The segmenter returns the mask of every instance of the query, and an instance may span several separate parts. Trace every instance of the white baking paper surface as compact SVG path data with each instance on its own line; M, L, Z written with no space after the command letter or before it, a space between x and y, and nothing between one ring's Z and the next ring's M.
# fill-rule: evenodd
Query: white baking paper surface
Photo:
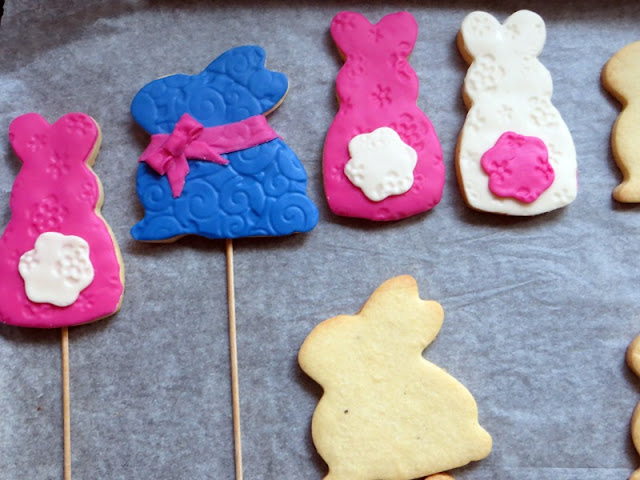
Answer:
M546 20L548 37L541 59L555 79L553 100L573 134L578 154L580 187L577 201L563 210L533 218L509 218L473 212L463 202L455 178L454 147L466 113L460 90L466 69L454 41L465 14L481 8L503 18L526 4L494 1L375 2L261 2L29 1L7 0L0 30L0 165L0 227L9 222L9 192L20 165L5 136L12 118L33 110L53 121L70 110L90 113L103 128L103 145L95 167L106 189L103 212L120 244L126 267L126 292L121 312L113 318L70 330L73 477L79 479L226 479L234 477L229 377L224 242L187 237L172 245L139 245L127 233L143 214L135 192L136 161L149 138L131 119L128 105L138 89L155 78L178 72L196 73L229 47L256 43L266 48L269 67L289 75L290 94L269 122L301 158L309 176L309 194L320 208L320 223L313 232L288 238L239 240L235 242L238 337L245 479L321 479L327 470L310 439L310 418L322 390L297 367L297 350L314 325L333 315L356 312L379 283L401 273L415 276L423 298L438 300L446 310L443 329L424 355L459 379L476 396L481 424L493 435L494 450L486 460L453 472L458 479L579 480L624 480L640 462L630 440L629 419L640 394L639 382L624 364L625 348L640 330L639 261L640 208L613 203L610 193L621 178L610 153L609 134L620 107L600 86L600 68L622 46L638 39L639 2L528 2ZM430 213L388 225L344 219L331 214L324 199L320 166L324 137L336 110L334 80L341 63L327 30L333 15L344 8L361 11L374 21L391 12L407 8L416 16L421 32L411 62L421 81L419 104L430 117L442 142L447 177L443 201ZM37 331L0 325L0 478L56 479L62 474L59 331Z

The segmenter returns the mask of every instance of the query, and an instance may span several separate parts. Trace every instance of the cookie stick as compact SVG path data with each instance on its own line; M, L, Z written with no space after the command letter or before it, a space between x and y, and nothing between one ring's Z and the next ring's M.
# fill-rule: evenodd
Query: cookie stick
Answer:
M288 89L287 76L265 69L265 50L256 46L245 46L228 50L216 59L199 75L174 75L156 80L141 89L132 102L131 111L136 122L152 135L150 145L141 156L137 179L137 191L145 211L144 217L130 232L137 241L168 242L189 234L226 240L232 401L234 425L236 479L242 479L242 459L236 337L232 239L253 236L277 236L312 230L318 220L318 211L306 194L306 174L298 157L267 124L265 117L282 103Z
M71 480L71 425L70 421L71 417L70 408L70 380L69 357L69 346L68 327L62 327L61 351L62 369L62 396L63 418L63 448L64 462L63 466L64 480Z
M225 249L227 260L227 283L228 305L229 338L230 360L230 366L232 397L233 430L234 438L235 466L236 480L242 480L243 476L242 461L241 427L240 416L239 388L237 350L236 329L235 292L234 270L233 257L233 243L231 239L226 239Z
M124 270L118 246L109 227L99 212L103 203L103 191L99 180L91 168L97 156L101 141L99 125L85 113L69 113L51 125L38 114L30 113L14 119L9 128L10 141L22 164L12 190L10 200L11 218L0 240L0 277L3 281L0 285L0 321L12 325L36 328L61 328L64 480L71 480L71 450L69 372L69 338L68 327L98 320L116 313L120 307L124 290Z

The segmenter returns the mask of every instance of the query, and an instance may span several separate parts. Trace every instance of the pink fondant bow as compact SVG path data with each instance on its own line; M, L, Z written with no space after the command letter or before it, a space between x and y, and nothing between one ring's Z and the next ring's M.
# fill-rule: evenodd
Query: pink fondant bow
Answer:
M189 169L187 159L193 159L209 161L225 165L230 162L220 155L251 148L279 137L268 124L264 116L258 115L234 123L206 128L191 116L185 113L176 124L171 134L153 134L149 145L140 157L138 161L147 163L158 174L167 176L174 199L181 195Z

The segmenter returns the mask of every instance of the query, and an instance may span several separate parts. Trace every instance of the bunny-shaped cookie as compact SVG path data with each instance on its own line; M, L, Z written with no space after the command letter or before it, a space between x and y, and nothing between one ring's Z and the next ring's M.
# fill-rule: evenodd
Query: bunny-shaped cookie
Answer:
M50 328L68 326L90 322L114 314L120 307L124 286L124 273L118 247L108 226L100 213L103 201L101 184L91 168L99 151L101 136L97 123L88 115L81 113L66 114L53 124L49 124L41 115L30 113L16 118L10 125L9 134L10 142L23 164L13 186L10 202L12 216L0 240L0 321L19 326Z
M640 377L640 334L631 342L626 353L626 360L628 365L635 374ZM639 402L633 413L631 421L631 430L632 440L636 449L640 454L640 404ZM640 467L633 472L629 480L640 480Z
M431 209L441 200L444 183L444 168L440 144L430 120L416 105L419 87L418 79L408 60L417 38L417 24L411 13L403 12L387 15L374 26L360 13L342 12L335 16L331 24L331 34L346 62L337 75L336 86L340 107L326 137L323 160L324 185L328 203L332 211L338 215L379 220L397 220Z
M307 175L298 157L268 125L265 116L279 106L288 90L286 75L265 69L265 51L256 45L233 48L220 56L198 75L173 75L156 80L143 87L133 100L131 110L133 117L152 137L151 143L140 158L137 179L137 191L145 210L145 217L130 231L135 239L145 241L170 241L187 234L194 234L212 238L235 238L249 236L284 235L312 230L318 220L318 211L306 194Z
M330 468L325 480L376 480L381 479L408 480L452 469L486 457L491 449L491 437L478 423L478 413L475 401L467 389L444 370L424 359L421 352L434 340L443 324L443 309L437 302L420 300L416 280L409 276L400 276L387 281L377 288L359 313L354 316L341 315L322 322L309 335L299 351L299 364L306 373L323 387L324 391L313 416L312 434L315 447Z
M457 169L460 186L468 204L475 209L510 215L535 215L563 207L575 199L577 192L577 168L575 147L569 130L551 101L552 81L550 74L537 58L545 44L546 32L543 20L534 12L522 10L511 15L502 25L491 15L485 12L473 12L464 19L457 39L460 51L470 66L464 82L464 99L469 111L460 135L457 151Z
M603 86L622 103L623 109L615 123L612 131L611 142L614 158L623 175L623 182L614 189L613 196L618 202L635 203L640 203L640 152L638 146L638 139L640 131L640 41L625 46L608 61L603 69L602 76Z

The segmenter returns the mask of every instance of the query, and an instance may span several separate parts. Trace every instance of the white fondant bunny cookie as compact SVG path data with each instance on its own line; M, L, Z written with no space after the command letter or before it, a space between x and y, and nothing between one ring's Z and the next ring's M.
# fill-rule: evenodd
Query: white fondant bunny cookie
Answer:
M545 44L546 30L542 18L534 12L522 10L511 15L502 25L491 15L485 12L473 12L464 19L458 38L459 49L470 66L464 81L464 99L469 111L459 138L457 153L458 180L467 203L477 210L513 215L536 215L565 206L575 199L577 192L577 168L575 147L570 133L560 114L551 103L552 81L550 73L537 58Z

